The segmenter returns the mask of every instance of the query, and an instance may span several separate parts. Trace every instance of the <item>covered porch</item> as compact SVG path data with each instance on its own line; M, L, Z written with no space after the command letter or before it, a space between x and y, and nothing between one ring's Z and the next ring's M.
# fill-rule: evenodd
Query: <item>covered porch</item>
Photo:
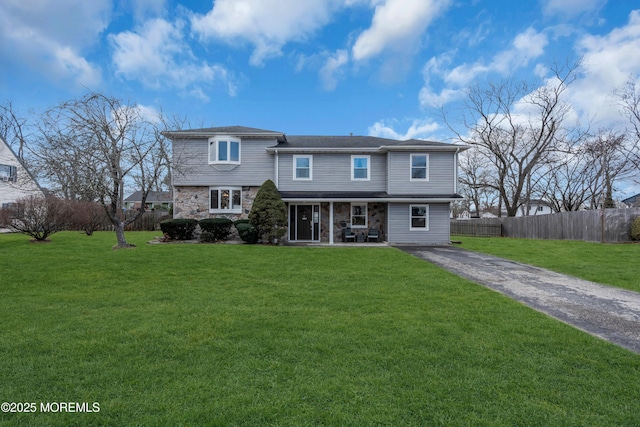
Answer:
M381 243L386 242L385 233L387 226L387 204L375 198L366 198L349 195L328 198L320 195L295 196L285 193L281 196L287 207L288 217L288 231L287 240L291 243L352 244Z

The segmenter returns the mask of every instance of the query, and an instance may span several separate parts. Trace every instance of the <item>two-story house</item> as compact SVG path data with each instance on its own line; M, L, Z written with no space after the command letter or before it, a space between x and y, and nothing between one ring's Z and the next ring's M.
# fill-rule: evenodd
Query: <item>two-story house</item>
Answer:
M0 207L8 207L14 204L20 199L31 196L42 196L43 192L35 179L30 173L9 145L0 137Z
M457 154L468 147L435 142L416 140L401 141L367 136L292 136L279 132L236 126L199 129L170 131L163 134L173 141L173 156L174 218L198 218L221 216L235 219L248 217L254 197L262 183L269 179L275 183L288 209L288 240L292 242L340 242L344 227L349 227L360 240L372 229L379 230L383 240L393 244L445 244L450 242L449 225L450 202L463 198L457 194Z

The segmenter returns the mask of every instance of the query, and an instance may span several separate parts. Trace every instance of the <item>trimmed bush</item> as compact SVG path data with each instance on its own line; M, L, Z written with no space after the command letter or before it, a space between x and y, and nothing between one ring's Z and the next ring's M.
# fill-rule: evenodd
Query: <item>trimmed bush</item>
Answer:
M205 242L215 242L221 240L226 240L231 232L231 228L234 222L229 219L224 217L220 218L208 218L200 220L199 223L202 233L200 239Z
M160 230L168 237L173 240L188 240L192 238L196 227L198 225L198 221L194 219L171 219L160 222Z
M249 217L250 222L256 229L263 243L268 244L274 243L285 235L287 226L286 207L273 181L267 180L262 184L255 197Z
M632 223L631 227L630 236L632 240L636 241L640 240L640 217L636 217Z
M246 243L250 244L254 244L258 242L259 236L257 231L254 226L247 222L239 222L241 223L236 222L235 226L241 239Z

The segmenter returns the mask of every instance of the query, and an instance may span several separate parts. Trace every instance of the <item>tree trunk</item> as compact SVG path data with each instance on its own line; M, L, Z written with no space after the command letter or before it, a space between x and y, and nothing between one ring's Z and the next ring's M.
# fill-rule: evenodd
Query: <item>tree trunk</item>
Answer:
M136 245L129 244L127 243L124 232L125 225L123 221L116 217L111 217L117 239L117 244L113 249L119 249L133 247Z

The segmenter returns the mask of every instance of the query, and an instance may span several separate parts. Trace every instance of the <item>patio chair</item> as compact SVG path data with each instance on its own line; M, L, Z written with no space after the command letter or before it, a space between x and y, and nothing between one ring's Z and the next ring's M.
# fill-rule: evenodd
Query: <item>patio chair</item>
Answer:
M342 242L356 242L356 236L353 232L351 228L347 226L346 222L342 221L341 220L340 224L342 228Z
M380 236L379 230L375 228L371 228L368 230L367 237L367 242L376 241L374 242L379 242Z

